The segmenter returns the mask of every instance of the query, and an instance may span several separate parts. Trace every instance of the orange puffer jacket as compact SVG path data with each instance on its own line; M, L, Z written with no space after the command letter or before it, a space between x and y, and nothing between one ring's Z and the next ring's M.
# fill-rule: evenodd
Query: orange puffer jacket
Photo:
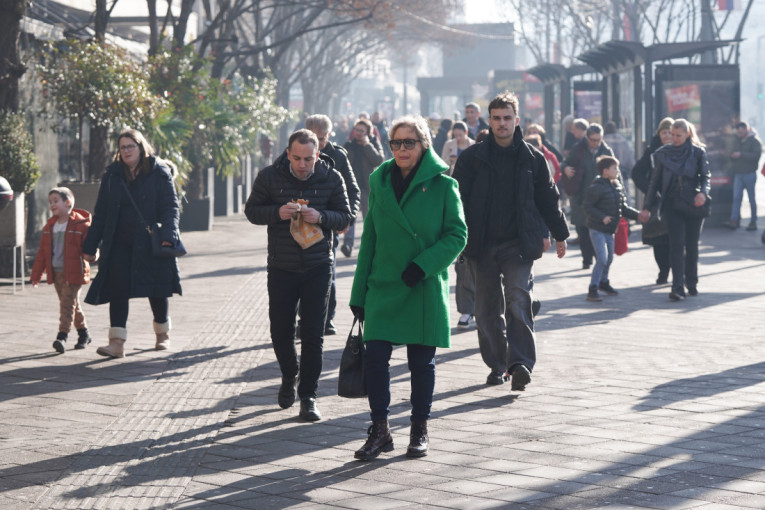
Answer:
M91 216L89 212L81 209L73 209L70 214L65 234L64 247L64 268L67 283L74 285L82 285L90 282L90 264L82 258L82 246L91 223ZM47 284L53 284L52 252L52 229L57 220L54 215L43 228L41 241L30 278L32 282L40 281L43 272L47 272Z

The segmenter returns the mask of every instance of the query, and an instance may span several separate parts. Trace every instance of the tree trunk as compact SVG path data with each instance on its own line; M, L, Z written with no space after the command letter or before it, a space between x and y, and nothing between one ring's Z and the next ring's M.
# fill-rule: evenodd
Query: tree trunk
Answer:
M15 112L19 107L18 84L19 80L26 70L25 66L20 62L18 42L20 33L20 23L26 8L27 0L0 0L0 108Z
M106 0L96 0L95 29L94 27L95 32L94 37L98 42L105 42L105 36L108 19L108 13L106 7Z
M150 35L148 55L153 56L158 53L159 45L159 37L158 22L156 6L156 0L147 0L147 4L149 16L149 23Z
M89 151L89 160L87 176L91 180L99 179L108 164L109 157L108 150L108 128L91 126L90 130Z
M196 0L183 0L181 6L181 11L177 22L174 27L173 42L175 48L183 48L188 25L188 20L192 11L193 6Z

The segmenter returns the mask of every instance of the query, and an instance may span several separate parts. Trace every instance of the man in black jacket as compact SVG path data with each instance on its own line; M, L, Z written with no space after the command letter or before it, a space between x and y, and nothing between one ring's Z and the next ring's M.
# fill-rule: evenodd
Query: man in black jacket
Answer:
M329 141L329 137L332 131L332 121L328 116L320 114L310 115L306 120L306 128L312 131L317 137L321 153L330 157L334 162L334 167L341 175L344 181L351 211L351 222L349 226L339 231L333 232L333 255L332 278L327 317L325 327L325 335L336 335L336 329L333 321L336 313L336 285L335 281L336 269L336 252L338 244L338 235L347 233L350 226L354 222L359 210L360 190L348 160L347 152L341 147Z
M542 154L525 143L518 122L518 100L512 93L506 92L494 98L489 105L490 134L485 141L465 149L456 162L453 177L458 181L468 227L468 239L464 254L475 280L475 316L482 358L491 370L486 384L501 384L512 376L512 390L524 390L530 380L536 357L531 293L533 284L532 265L543 253L548 230L556 240L557 257L565 256L568 231L565 217L558 205L559 195Z
M313 132L302 128L290 136L287 150L274 163L259 172L245 207L245 214L251 223L268 226L268 283L270 328L273 347L282 373L282 382L278 397L280 407L287 409L293 405L296 395L300 398L300 417L308 422L322 419L316 404L316 393L322 368L323 338L333 264L332 232L346 228L352 217L342 176L334 169L332 159L319 153L319 141ZM299 215L305 222L320 227L323 236L318 242L303 249L290 231L291 220ZM298 363L295 341L295 320L298 301L301 301L301 355Z
M571 211L571 221L575 225L583 261L582 269L589 269L593 262L594 252L582 204L588 187L598 175L596 167L596 158L606 155L613 157L613 150L603 141L604 133L601 124L593 123L585 129L585 135L571 150L561 165L562 169L562 175L559 184L570 197Z

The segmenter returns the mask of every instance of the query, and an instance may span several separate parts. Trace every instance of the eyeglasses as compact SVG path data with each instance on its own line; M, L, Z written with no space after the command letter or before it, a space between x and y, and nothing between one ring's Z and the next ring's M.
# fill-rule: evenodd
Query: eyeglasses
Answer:
M128 145L120 146L119 149L120 151L125 152L131 151L137 148L137 145L133 144Z
M389 142L390 148L394 151L399 150L403 144L404 148L408 150L413 149L420 140L412 139L399 139L395 140L390 140Z
M602 142L602 138L587 137L587 140L592 143L595 144L599 144Z

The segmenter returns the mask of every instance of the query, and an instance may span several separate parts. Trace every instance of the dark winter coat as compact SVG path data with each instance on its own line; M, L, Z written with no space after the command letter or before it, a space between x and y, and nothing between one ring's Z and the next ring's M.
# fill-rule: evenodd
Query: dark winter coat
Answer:
M82 258L82 249L91 221L91 216L89 212L82 209L71 209L64 237L64 271L67 284L73 285L82 285L90 282L90 264ZM53 249L52 244L52 230L58 219L55 215L43 226L41 241L30 277L30 281L37 282L41 280L43 271L47 274L47 284L54 284L52 261Z
M330 157L333 161L334 167L342 176L345 186L351 212L352 222L356 219L360 206L360 189L357 183L355 176L348 160L348 154L344 148L329 141L321 151L324 154Z
M99 270L88 291L85 302L96 305L109 302L108 290L104 284L107 279L118 229L120 212L123 194L128 193L122 163L115 162L108 167L102 179L93 215L93 220L83 247L83 253L95 255L100 243L101 255L99 262ZM138 190L134 198L146 222L150 224L160 223L159 236L161 240L176 244L178 237L179 206L169 167L158 158L150 156L151 171L146 174L139 174L133 184ZM130 297L169 297L173 294L181 294L180 276L176 258L153 257L150 236L142 224L138 222L132 235L132 263L130 268Z
M634 167L631 173L631 177L637 188L644 193L647 192L653 168L652 154L663 145L659 135L654 135L649 146ZM668 231L665 223L660 220L656 206L651 212L651 216L648 222L643 225L641 231L642 243L649 245L659 245L668 243Z
M245 215L252 224L267 225L268 241L268 252L267 263L268 267L293 272L302 272L322 264L331 264L333 260L333 231L344 229L351 220L351 213L342 176L333 167L333 160L322 153L314 167L314 173L305 181L301 181L292 175L286 150L274 163L259 172L245 206ZM279 215L279 208L285 204L300 199L308 200L308 206L319 211L322 216L321 228L325 236L321 241L304 250L295 240L290 232L290 220L282 220Z
M666 200L678 186L678 179L682 179L686 185L709 196L710 188L710 172L706 152L703 148L692 144L690 138L680 146L670 144L662 146L652 155L654 168L646 195L644 209L652 210L656 207L660 214L666 204ZM678 164L678 158L682 155L686 155L679 168L676 168Z
M753 130L750 130L746 137L742 139L736 136L732 152L739 152L742 154L737 158L732 158L732 173L745 174L757 171L760 158L762 151L762 143Z
M352 140L350 140L344 144L343 148L347 151L349 163L355 175L357 184L362 192L369 193L369 175L383 162L383 155L371 142L364 145L362 145Z
M616 232L619 222L622 216L632 219L637 220L638 214L637 210L627 205L624 189L620 181L613 182L609 179L598 177L586 190L583 206L587 219L587 227L601 232L612 234ZM611 221L607 224L603 224L603 218L607 216L611 216Z
M416 344L440 347L450 347L449 305L450 301L449 268L465 245L466 229L457 184L453 179L443 174L448 168L435 153L432 147L426 151L412 180L399 202L396 197L390 174L395 160L386 161L370 176L370 212L364 219L364 226L351 295L350 305L365 308L364 340L383 340L399 344ZM412 261L424 271L424 278L412 287L406 285L400 276Z
M515 181L515 196L506 197L507 205L515 208L521 252L523 260L535 260L543 255L543 241L551 232L556 241L563 241L570 235L565 217L558 204L560 196L549 171L543 155L524 142L521 129L516 127L513 144L520 144L515 167L503 170L514 173ZM457 160L452 176L458 181L468 229L468 237L465 255L477 258L485 249L489 208L488 201L492 195L494 170L491 166L488 139L483 143L475 144L464 150Z
M575 169L576 174L571 179L564 172L558 183L570 197L571 215L571 222L577 226L586 226L587 219L582 206L587 188L598 175L596 167L596 159L602 155L614 156L611 148L603 141L594 154L590 151L587 138L585 137L574 146L562 164L564 170L568 165Z

